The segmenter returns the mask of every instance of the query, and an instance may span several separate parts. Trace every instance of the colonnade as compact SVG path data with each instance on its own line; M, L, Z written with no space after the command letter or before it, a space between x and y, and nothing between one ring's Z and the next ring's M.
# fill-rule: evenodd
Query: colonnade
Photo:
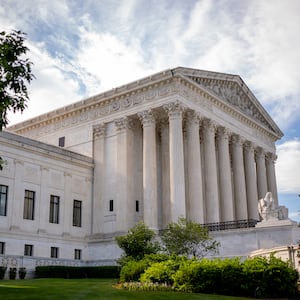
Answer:
M160 207L164 212L163 226L172 221L176 221L181 216L200 223L210 223L245 220L251 219L258 220L257 200L265 196L267 191L272 192L274 200L277 201L277 190L274 163L277 156L255 145L250 141L207 118L198 114L194 111L185 109L179 102L171 102L162 107L168 121L156 118L154 110L148 109L137 114L142 127L143 159L143 205L144 221L150 228L159 229L158 218ZM158 144L160 144L160 150L161 160L158 159ZM159 169L163 172L162 176L158 176ZM161 188L159 188L159 177L161 181ZM99 160L103 160L103 156L99 156ZM160 206L158 202L159 198L162 202ZM157 134L159 129L160 139ZM101 146L101 142L96 142Z

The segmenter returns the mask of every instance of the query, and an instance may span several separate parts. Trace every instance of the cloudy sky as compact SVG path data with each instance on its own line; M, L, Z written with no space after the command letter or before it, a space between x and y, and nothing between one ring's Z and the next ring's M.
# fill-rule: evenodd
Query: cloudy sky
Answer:
M10 115L10 125L15 123L93 95L165 69L181 66L240 75L279 126L285 135L277 144L278 159L276 164L279 195L279 202L289 207L291 218L300 222L298 211L300 206L300 128L300 1L294 0L137 0L0 0L0 30L19 29L27 33L27 44L30 49L30 57L34 64L34 73L37 79L29 86L31 100L26 111L22 114Z

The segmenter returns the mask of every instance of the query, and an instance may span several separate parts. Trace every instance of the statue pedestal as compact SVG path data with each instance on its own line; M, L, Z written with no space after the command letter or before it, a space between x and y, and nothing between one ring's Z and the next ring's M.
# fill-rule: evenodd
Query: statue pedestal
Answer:
M271 219L263 220L262 221L257 223L255 227L258 228L269 227L280 226L293 225L297 225L297 222L293 221L289 219L281 220L279 220L275 218L269 218Z

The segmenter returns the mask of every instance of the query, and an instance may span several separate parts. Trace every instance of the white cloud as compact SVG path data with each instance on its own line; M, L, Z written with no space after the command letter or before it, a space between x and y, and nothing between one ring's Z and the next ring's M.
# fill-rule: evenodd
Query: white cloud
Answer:
M300 194L300 140L295 140L293 141L288 141L278 146L277 147L277 153L278 157L276 165L276 172L277 176L278 188L279 193Z

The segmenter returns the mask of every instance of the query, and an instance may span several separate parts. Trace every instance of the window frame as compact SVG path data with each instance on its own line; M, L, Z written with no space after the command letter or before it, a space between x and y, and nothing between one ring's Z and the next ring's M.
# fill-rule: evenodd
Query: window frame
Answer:
M50 257L53 258L58 258L59 256L59 248L57 247L51 247L50 250Z
M25 190L24 202L23 215L23 219L32 220L34 220L35 204L35 191L27 190Z
M58 142L58 146L62 148L65 147L65 136L61 136L63 137L59 137Z
M73 226L78 227L82 227L82 201L80 200L73 200Z
M56 195L50 195L50 200L49 217L49 223L55 224L59 224L59 217L60 201L60 197Z
M0 242L0 255L5 255L5 249L6 243L1 241Z
M8 194L8 187L9 186L0 184L0 216L7 216L7 210ZM6 189L6 191L1 190L3 189Z
M24 256L33 256L33 252L34 246L31 244L25 244L24 247Z
M81 260L82 258L82 249L74 249L74 259L77 260Z

